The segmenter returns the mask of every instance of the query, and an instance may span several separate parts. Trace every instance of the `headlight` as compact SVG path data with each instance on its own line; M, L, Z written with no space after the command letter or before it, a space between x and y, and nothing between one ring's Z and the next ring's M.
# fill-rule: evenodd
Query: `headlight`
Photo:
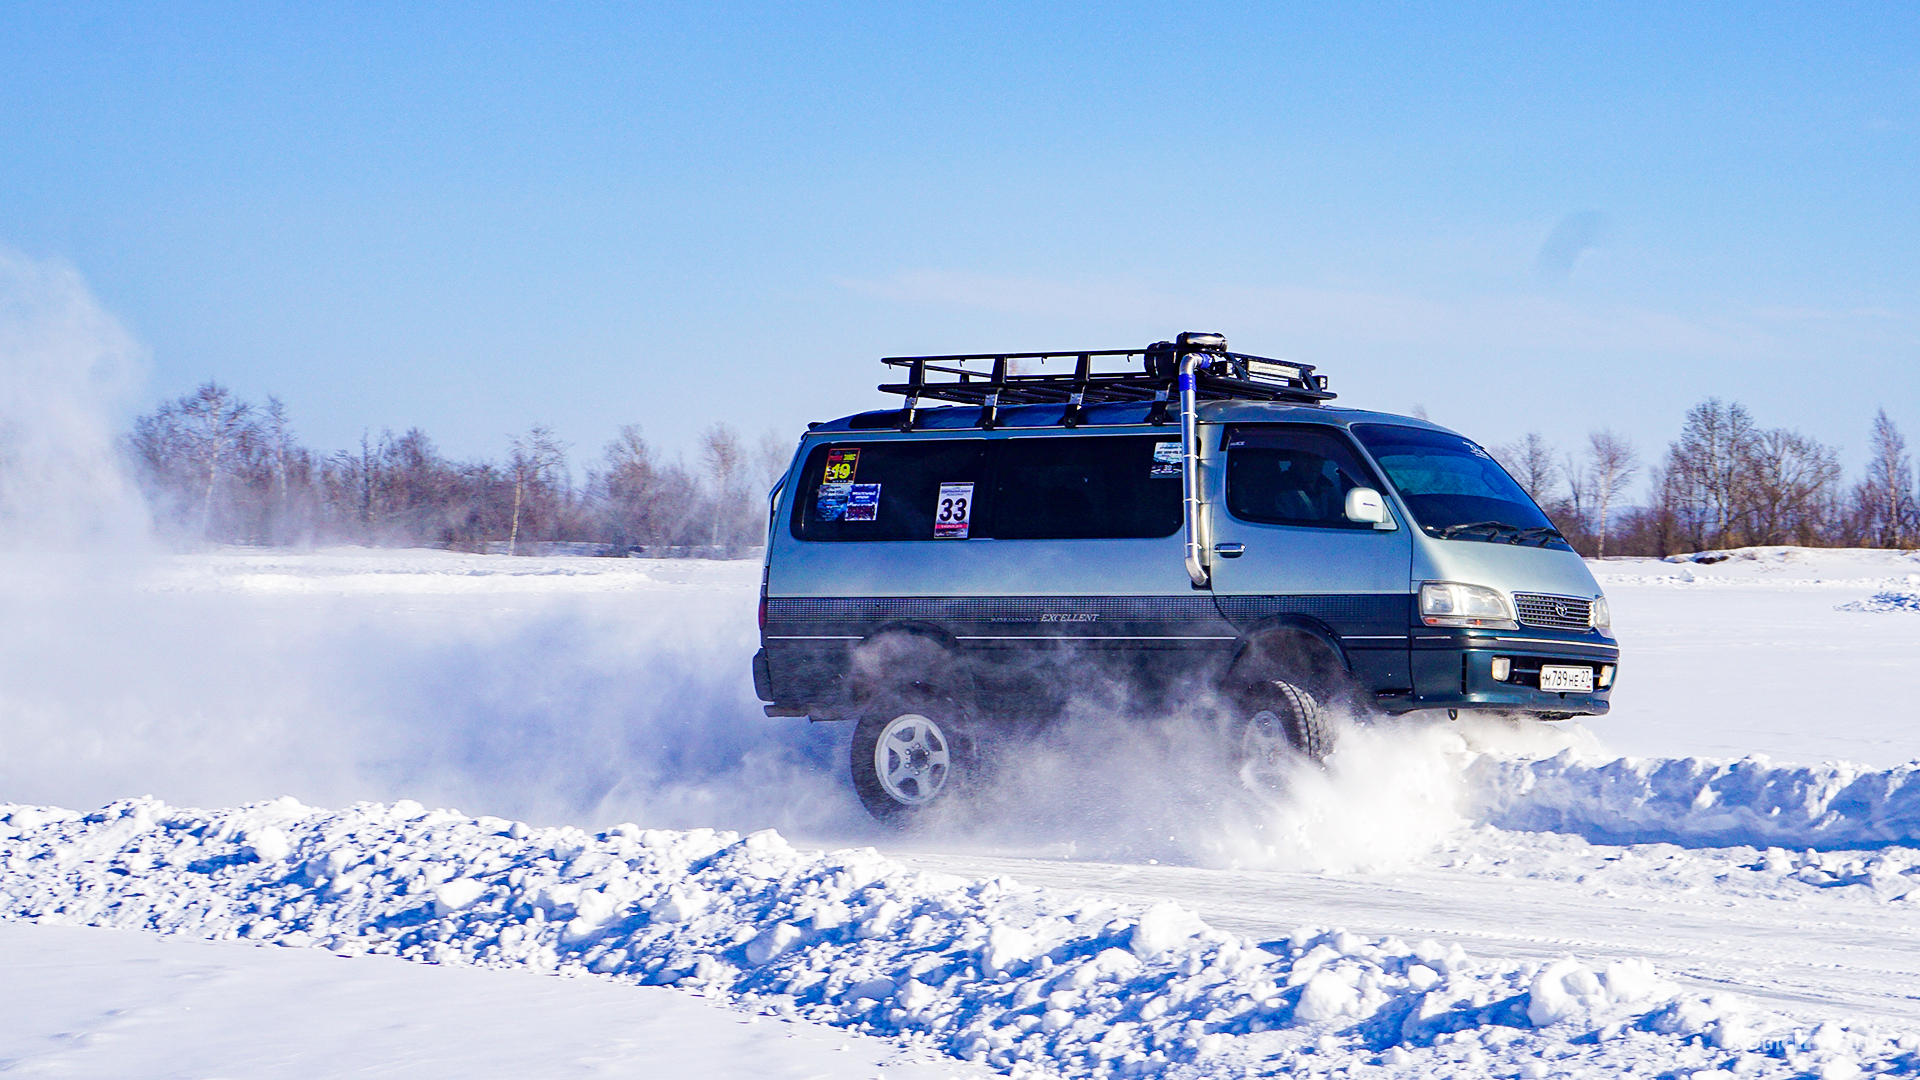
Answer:
M1590 622L1594 629L1604 631L1610 629L1610 609L1606 599L1603 595L1596 598L1591 606Z
M1489 587L1449 582L1428 582L1422 584L1419 595L1422 620L1427 626L1506 628L1517 629L1512 611L1504 594Z

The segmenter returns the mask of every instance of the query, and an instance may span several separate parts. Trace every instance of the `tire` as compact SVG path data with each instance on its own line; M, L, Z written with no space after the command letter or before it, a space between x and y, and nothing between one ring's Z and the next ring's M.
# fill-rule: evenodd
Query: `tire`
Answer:
M1334 750L1334 732L1314 696L1302 688L1278 679L1255 684L1240 695L1229 736L1229 747L1242 785L1258 790L1270 790L1279 786L1289 765L1304 759L1320 766Z
M874 704L861 718L852 740L850 762L853 785L865 810L878 821L903 828L933 812L958 803L972 772L973 744L962 730L960 711L941 701L908 702L891 699Z

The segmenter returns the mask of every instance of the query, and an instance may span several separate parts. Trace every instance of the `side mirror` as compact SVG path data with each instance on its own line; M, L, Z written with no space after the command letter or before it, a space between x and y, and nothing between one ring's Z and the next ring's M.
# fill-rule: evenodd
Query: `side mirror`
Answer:
M1382 495L1376 490L1365 487L1356 487L1346 494L1344 510L1347 520L1361 523L1371 523L1376 530L1390 531L1397 528L1388 512Z

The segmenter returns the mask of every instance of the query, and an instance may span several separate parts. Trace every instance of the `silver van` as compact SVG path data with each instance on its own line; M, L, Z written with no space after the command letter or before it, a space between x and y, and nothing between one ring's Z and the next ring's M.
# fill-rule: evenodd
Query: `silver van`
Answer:
M988 737L1049 720L1076 694L1099 694L1144 711L1210 702L1225 719L1225 751L1249 769L1331 751L1330 703L1364 714L1476 710L1552 719L1606 712L1618 656L1605 599L1585 565L1520 486L1474 441L1421 419L1335 407L1325 379L1312 366L1230 352L1221 335L1188 333L1139 350L885 358L907 378L880 388L905 397L902 407L810 425L787 475L772 493L753 678L768 715L857 722L850 763L855 788L874 817L901 823L966 787Z

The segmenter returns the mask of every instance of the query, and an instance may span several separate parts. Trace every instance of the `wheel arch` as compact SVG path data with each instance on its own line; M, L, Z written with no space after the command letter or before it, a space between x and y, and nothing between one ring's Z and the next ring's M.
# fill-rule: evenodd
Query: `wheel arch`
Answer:
M1238 689L1275 679L1299 685L1320 696L1352 684L1353 676L1351 662L1337 635L1322 622L1307 616L1283 615L1264 619L1250 626L1242 635L1224 680L1228 689Z
M850 648L848 692L856 708L885 693L916 693L924 697L944 697L970 708L976 692L972 672L953 635L941 627L927 623L904 621L882 625Z

